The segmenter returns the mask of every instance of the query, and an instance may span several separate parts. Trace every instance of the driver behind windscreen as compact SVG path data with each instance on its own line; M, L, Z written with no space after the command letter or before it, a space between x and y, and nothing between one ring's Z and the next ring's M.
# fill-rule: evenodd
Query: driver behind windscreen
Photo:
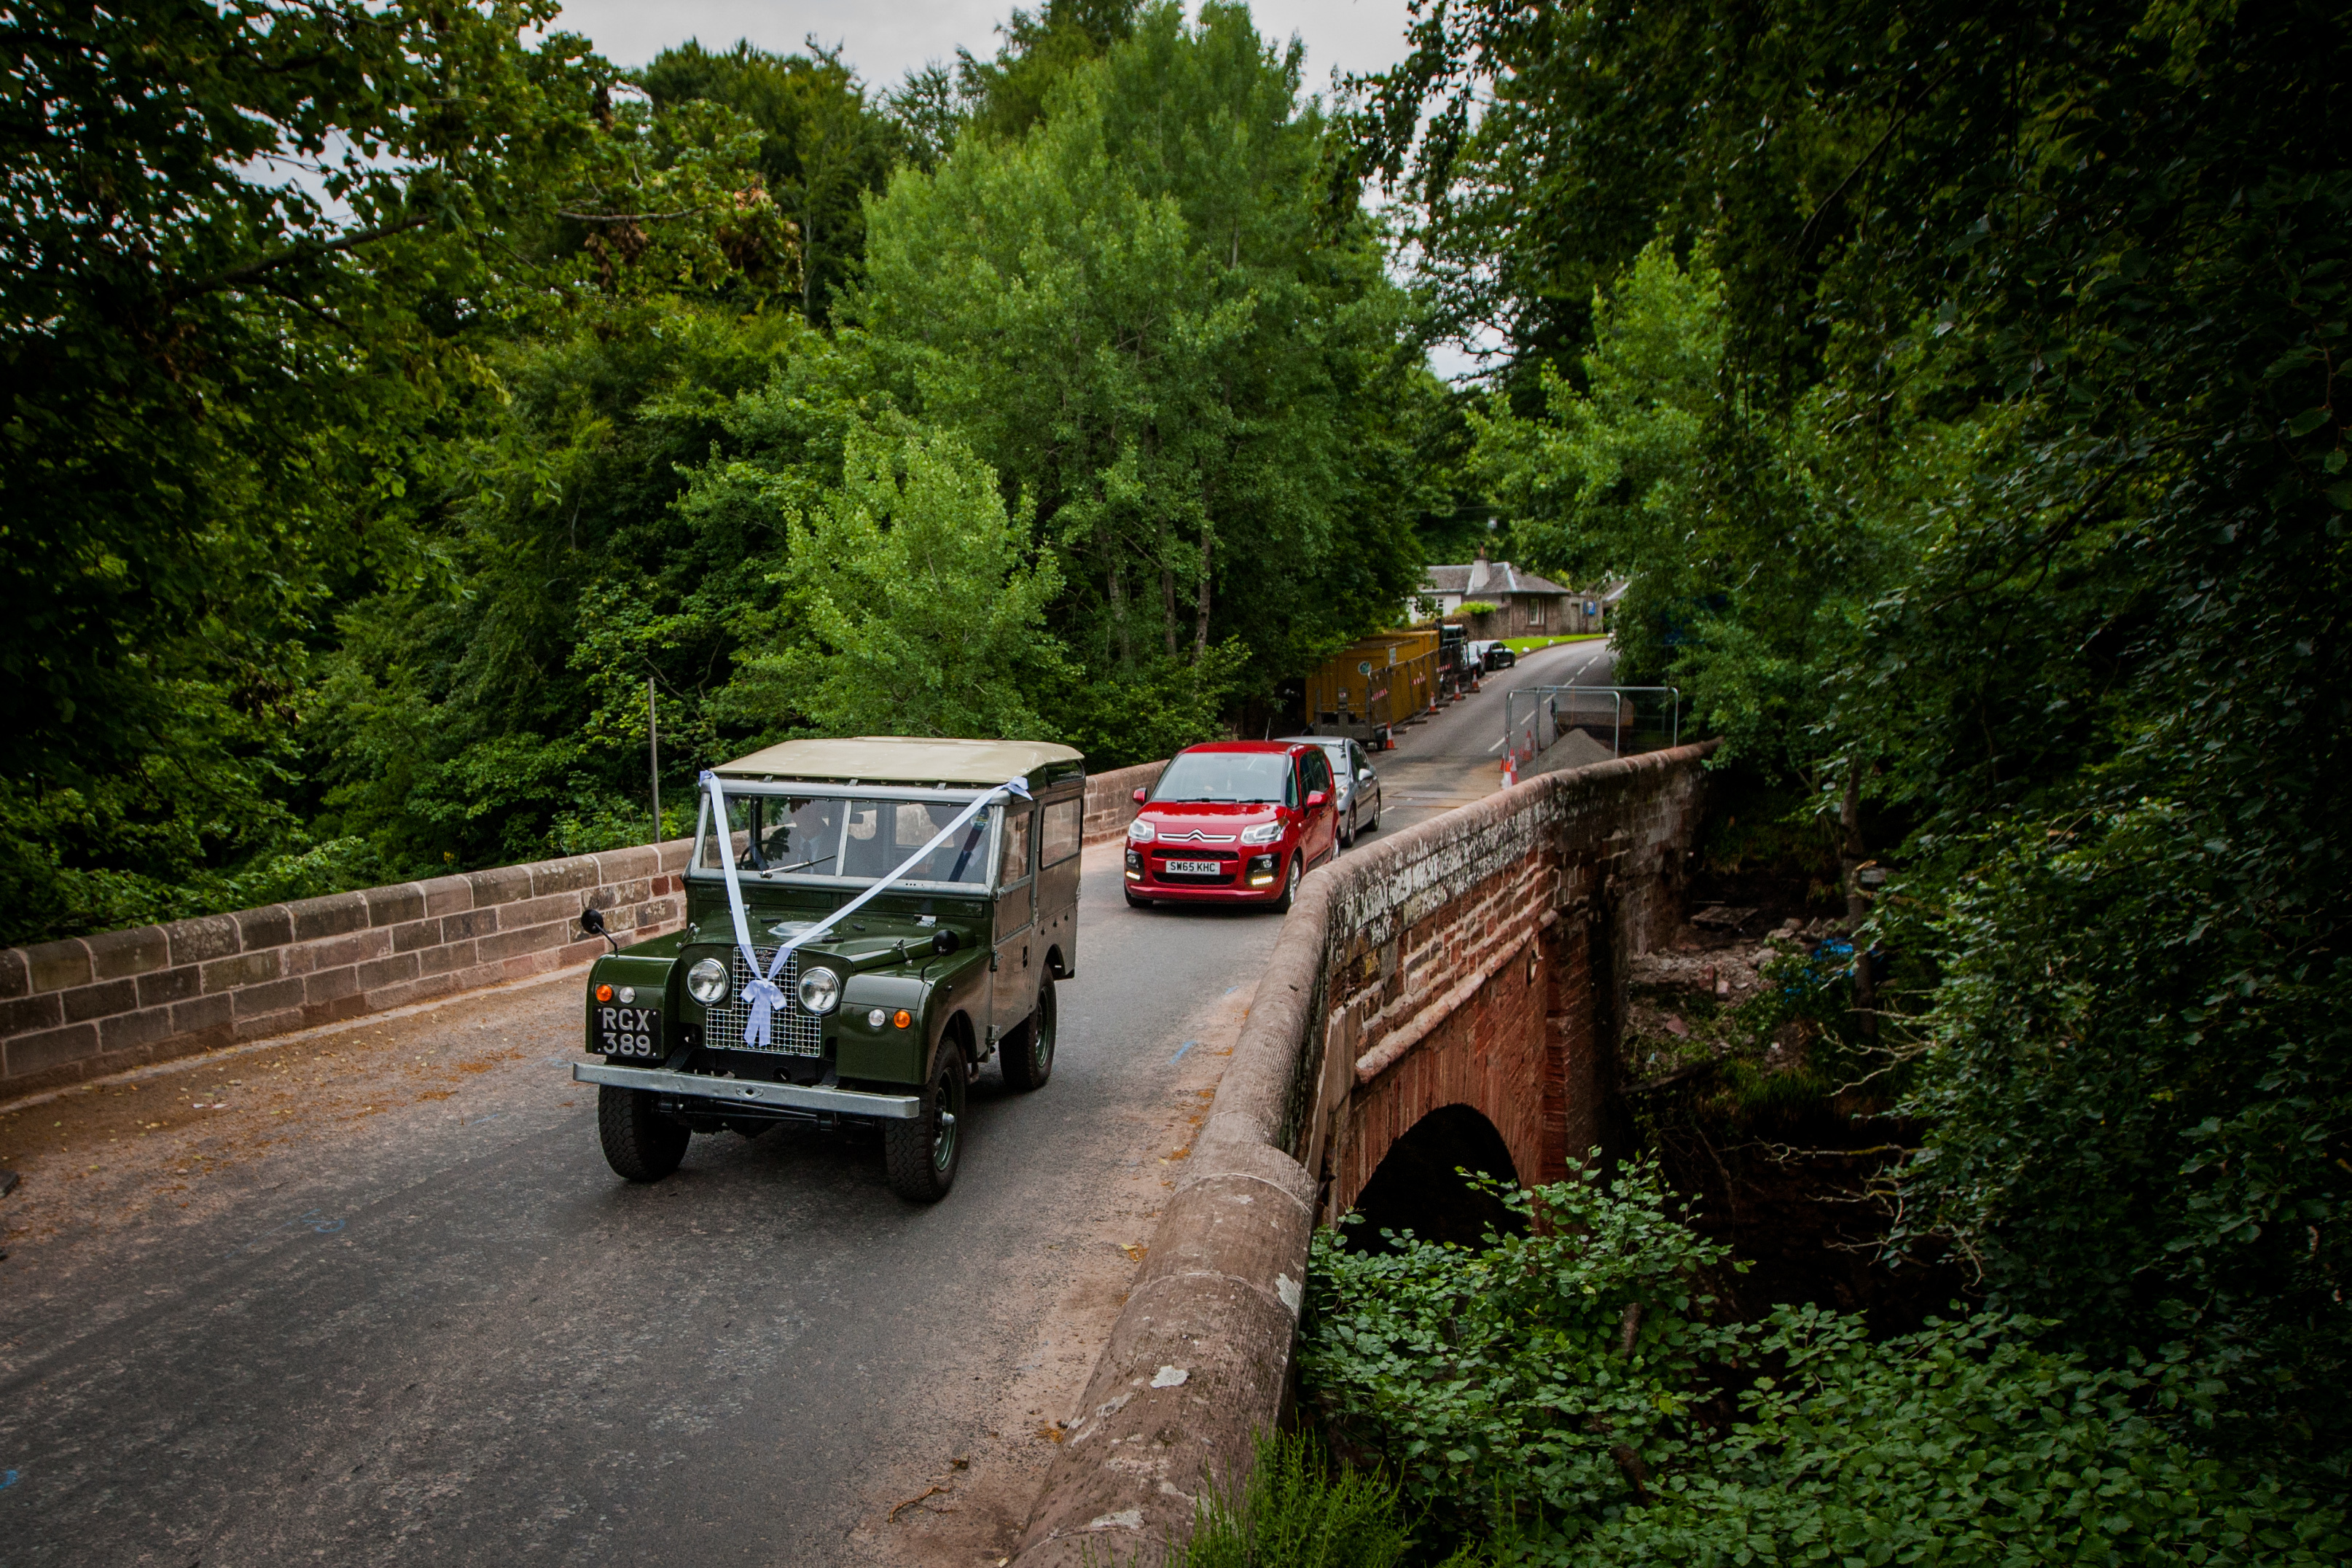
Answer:
M908 873L908 880L948 883L981 881L983 859L979 852L985 841L989 816L982 811L962 831L923 857ZM901 854L911 852L953 821L963 809L961 804L902 805L895 814L894 829Z

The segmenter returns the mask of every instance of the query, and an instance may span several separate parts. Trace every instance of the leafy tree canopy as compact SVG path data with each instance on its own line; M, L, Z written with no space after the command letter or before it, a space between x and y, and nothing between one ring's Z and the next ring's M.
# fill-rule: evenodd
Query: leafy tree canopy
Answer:
M855 275L864 238L863 194L882 185L905 152L905 134L895 119L867 101L866 90L835 50L825 50L810 40L807 55L776 57L739 42L730 52L712 53L695 41L662 52L637 79L656 103L665 106L699 100L723 105L751 120L761 131L758 162L769 195L793 222L802 253L801 308L813 323L826 319L835 296Z
M1034 511L1065 586L1054 623L1095 683L1153 681L1181 666L1206 677L1226 639L1238 636L1260 671L1288 671L1388 615L1412 584L1410 454L1400 412L1412 366L1398 346L1403 299L1384 275L1379 233L1355 206L1325 204L1322 120L1298 96L1298 56L1269 50L1238 6L1209 5L1192 27L1173 5L1143 12L1131 37L1050 93L1045 119L1018 141L970 140L933 172L903 171L871 211L867 281L854 310L911 411L960 432ZM1116 706L1085 739L1090 751L1124 759L1148 754Z
M2239 1438L2331 1466L2351 1447L2344 1404L2352 1046L2331 998L2345 982L2345 535L2351 505L2341 373L2352 237L2341 78L2352 43L2339 10L2294 0L2145 7L1771 5L1726 0L1696 7L1452 5L1422 13L1410 61L1363 85L1353 120L1360 155L1410 191L1436 309L1505 333L1510 363L1480 428L1479 459L1538 566L1599 561L1632 574L1627 673L1683 681L1750 762L1801 782L1898 864L1873 930L1919 961L1885 1045L1936 1131L1906 1167L1906 1223L1960 1241L1996 1292L2102 1356L2179 1339L2231 1383Z

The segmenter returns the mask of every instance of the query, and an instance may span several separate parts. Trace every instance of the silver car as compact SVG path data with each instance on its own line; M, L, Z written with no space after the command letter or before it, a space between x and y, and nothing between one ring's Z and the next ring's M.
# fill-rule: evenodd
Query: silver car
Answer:
M1377 831L1381 807L1380 780L1361 743L1346 737L1325 736L1297 736L1278 738L1285 744L1311 744L1323 747L1329 756L1334 779L1339 788L1338 816L1340 848L1351 848L1359 834Z

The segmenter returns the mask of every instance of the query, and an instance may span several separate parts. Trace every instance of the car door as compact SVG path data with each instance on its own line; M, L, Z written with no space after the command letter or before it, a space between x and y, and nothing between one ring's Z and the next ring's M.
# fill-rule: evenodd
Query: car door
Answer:
M1029 1016L1037 993L1039 956L1034 951L1035 876L1034 804L1016 800L1006 804L1000 833L992 967L993 990L991 1026L1000 1039Z
M1356 830L1360 832L1366 824L1376 820L1379 812L1376 778L1366 777L1373 772L1368 757L1360 744L1350 741L1347 763L1350 778L1350 799Z
M1308 812L1307 856L1311 866L1337 852L1338 795L1328 755L1320 746L1308 748L1301 758L1302 800L1319 789L1325 796L1324 805Z

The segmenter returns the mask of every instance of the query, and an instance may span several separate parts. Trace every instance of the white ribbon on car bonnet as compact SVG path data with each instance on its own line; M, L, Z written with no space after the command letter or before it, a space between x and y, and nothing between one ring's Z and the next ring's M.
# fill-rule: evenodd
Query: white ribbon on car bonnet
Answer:
M919 863L990 805L1008 798L1031 799L1024 776L981 795L901 864L860 894L779 946L766 973L762 975L752 943L733 849L723 787L716 773L706 769L698 776L710 799L715 831L721 838L720 858L736 940L751 978L744 990L751 1005L743 1037L746 1046L763 1050L770 1041L772 1013L785 1001L777 981L788 956L802 946L827 934L830 924L844 918L902 880Z

